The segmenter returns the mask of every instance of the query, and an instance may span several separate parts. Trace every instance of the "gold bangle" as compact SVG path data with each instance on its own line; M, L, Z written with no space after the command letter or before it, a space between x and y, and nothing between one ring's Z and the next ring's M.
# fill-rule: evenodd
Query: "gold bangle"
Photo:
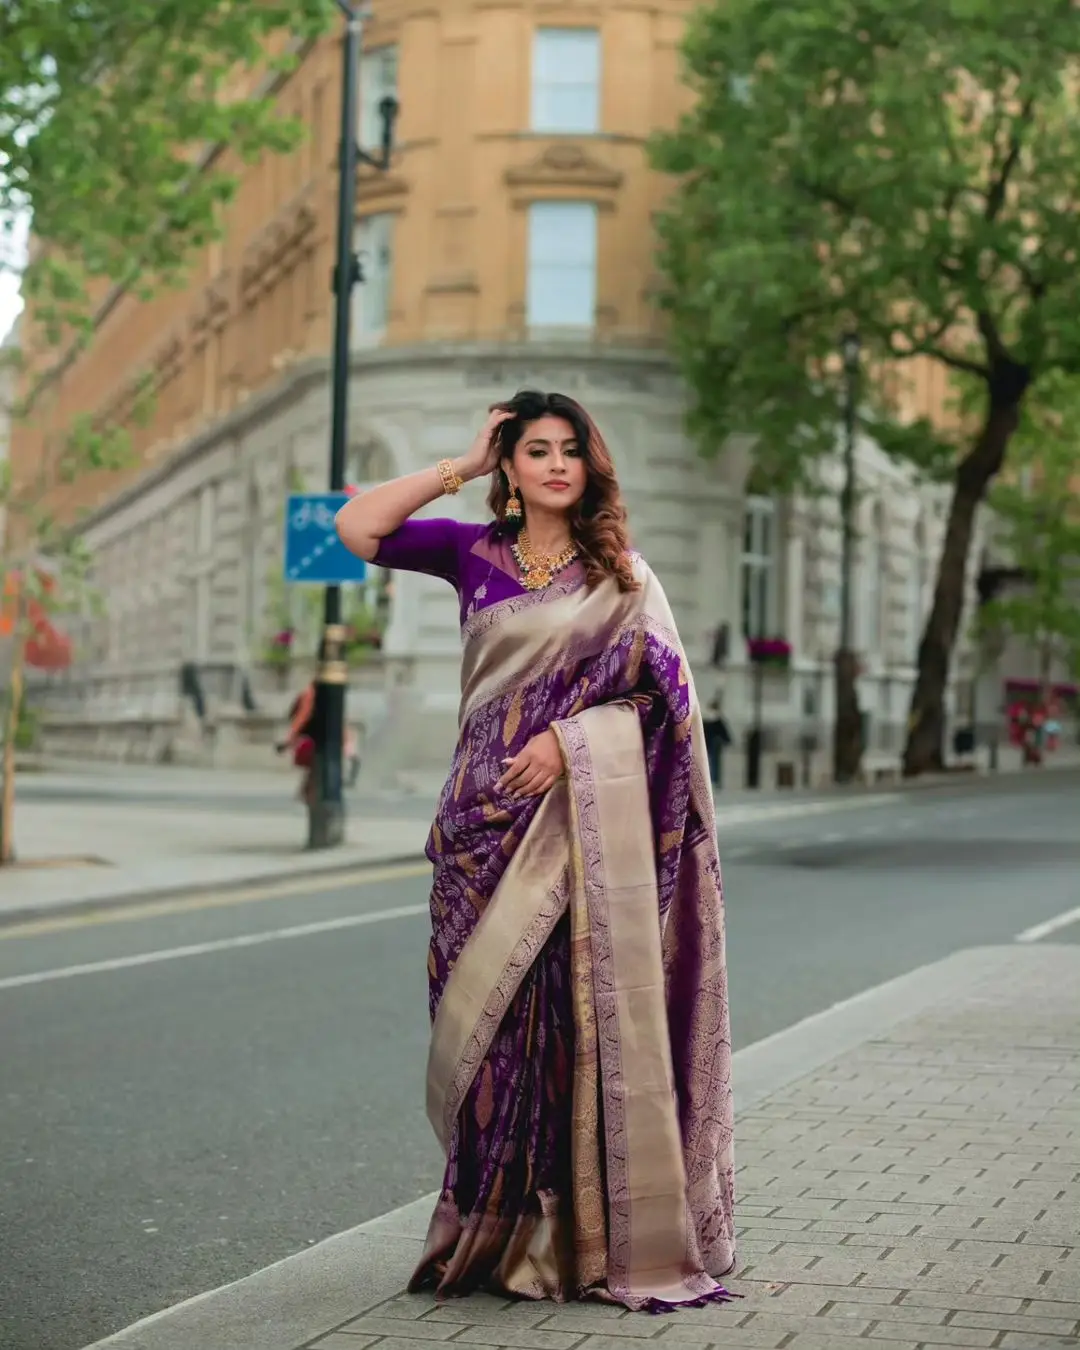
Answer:
M450 459L443 459L438 462L437 468L441 481L444 495L456 495L464 485L464 481L457 475Z

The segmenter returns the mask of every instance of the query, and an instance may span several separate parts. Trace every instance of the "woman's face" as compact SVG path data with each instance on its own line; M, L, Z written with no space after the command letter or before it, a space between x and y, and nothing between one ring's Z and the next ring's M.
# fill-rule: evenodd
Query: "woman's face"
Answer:
M582 499L587 483L585 447L580 444L571 424L561 417L545 416L526 425L506 469L511 483L520 494L527 510L568 513Z

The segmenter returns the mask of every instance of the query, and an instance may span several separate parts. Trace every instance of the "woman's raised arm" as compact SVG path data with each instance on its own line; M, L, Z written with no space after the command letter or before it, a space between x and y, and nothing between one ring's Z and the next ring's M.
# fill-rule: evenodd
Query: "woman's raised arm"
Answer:
M375 561L381 540L395 531L420 509L444 494L446 484L439 466L433 466L378 486L354 497L336 515L336 526L340 539L351 552L368 562ZM494 433L500 425L515 414L497 408L490 415L467 454L449 462L453 475L463 483L490 473L495 467L497 455Z

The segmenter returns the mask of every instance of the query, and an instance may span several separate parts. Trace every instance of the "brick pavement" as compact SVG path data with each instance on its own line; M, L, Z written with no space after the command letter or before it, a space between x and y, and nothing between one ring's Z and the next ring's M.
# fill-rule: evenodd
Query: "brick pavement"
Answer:
M430 1350L433 1342L526 1350L631 1350L642 1341L726 1350L837 1350L880 1343L893 1350L947 1346L1031 1350L1080 1344L1080 947L1011 948L985 977L769 1096L738 1117L740 1271L730 1283L744 1298L730 1305L649 1318L602 1306L521 1304L480 1296L437 1308L432 1298L398 1293L303 1344L303 1350Z

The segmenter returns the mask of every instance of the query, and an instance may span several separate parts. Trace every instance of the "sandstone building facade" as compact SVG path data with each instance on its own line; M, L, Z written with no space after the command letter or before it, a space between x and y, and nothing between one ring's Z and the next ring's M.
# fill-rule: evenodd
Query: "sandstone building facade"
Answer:
M686 440L681 390L664 350L656 306L651 222L665 185L647 166L646 140L683 106L677 53L688 4L683 0L574 3L380 0L364 37L359 138L375 142L379 99L394 92L402 105L391 172L362 171L355 218L366 283L355 291L349 477L371 483L464 450L492 402L527 384L574 393L592 410L617 457L639 544L668 587L706 703L719 694L738 742L748 725L751 690L742 633L784 634L795 648L791 671L769 677L761 696L772 755L787 757L812 729L827 747L831 665L839 607L839 536L834 502L782 503L746 497L747 462L736 449L706 462ZM304 121L308 133L296 153L243 168L222 238L195 261L188 285L145 302L123 291L103 297L93 344L50 380L47 423L18 431L12 451L16 476L42 472L53 430L81 412L123 419L141 374L149 369L156 397L152 423L136 433L136 462L122 474L55 484L51 501L62 515L82 510L107 616L84 625L77 668L36 691L56 747L146 756L268 757L273 725L304 674L270 662L273 634L296 626L300 656L313 649L313 601L281 585L282 505L289 488L326 484L340 41L334 34L312 46L274 92L281 107ZM862 524L857 613L872 744L899 745L920 624L929 599L941 527L940 504L866 444L859 444ZM437 580L373 577L368 600L387 614L382 648L356 669L349 714L364 726L372 775L423 773L440 765L454 735L459 648L453 599ZM480 519L479 487L441 506ZM725 669L710 664L718 628L732 635ZM203 696L194 699L179 672L196 670Z

